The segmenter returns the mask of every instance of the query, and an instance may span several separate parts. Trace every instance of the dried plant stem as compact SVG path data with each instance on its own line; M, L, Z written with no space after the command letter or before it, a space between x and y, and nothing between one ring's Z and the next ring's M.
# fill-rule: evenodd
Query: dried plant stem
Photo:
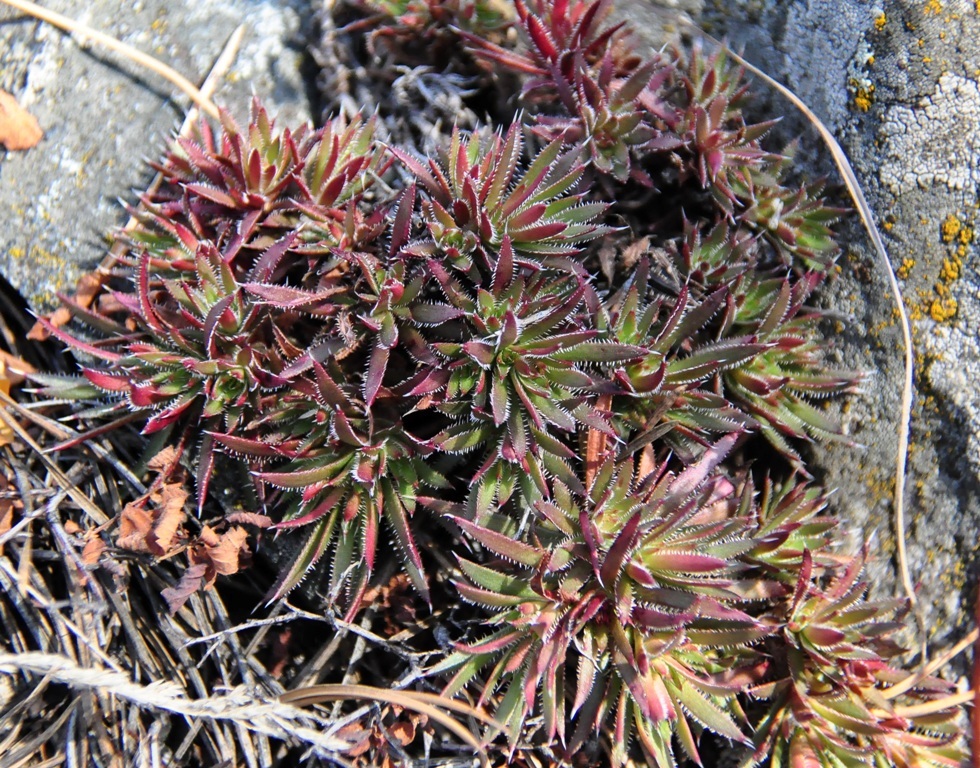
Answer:
M204 718L232 723L253 732L285 740L295 739L329 752L342 751L350 746L345 740L326 735L323 731L326 724L307 711L283 702L257 701L253 693L242 687L233 688L226 694L197 699L187 699L185 690L174 683L158 682L145 686L132 682L127 674L103 667L82 667L64 655L39 652L29 652L17 654L0 653L0 673L9 674L35 673L78 690L88 690L118 697L142 708L169 712L188 718Z
M229 38L202 85L200 91L203 97L210 100L221 81L231 68L243 40L246 29L245 25L239 25ZM124 241L117 239L106 256L98 267L98 272L104 275L108 273L128 246ZM177 134L178 138L188 136L199 115L199 109L195 106L188 111ZM151 181L146 193L151 196L159 187L163 179L162 174L158 172ZM136 215L131 215L123 229L124 232L132 230L140 222Z
M975 628L957 644L940 656L932 660L925 667L896 684L880 692L885 699L892 699L913 688L924 679L941 668L947 663L972 645L976 644L980 636L980 630Z
M922 662L926 663L927 657L925 620L918 608L914 586L911 578L906 547L905 497L906 468L908 453L913 396L914 350L911 326L898 280L879 231L874 222L873 214L854 171L843 150L830 130L796 94L689 21L684 21L697 32L720 47L724 47L734 60L775 89L801 111L816 129L829 149L878 256L880 266L886 275L896 306L903 339L904 355L904 376L899 419L893 499L894 523L897 548L897 560L904 592L915 613L921 640Z
M94 520L97 525L104 525L110 518L77 488L75 484L63 473L57 465L43 450L17 420L9 414L13 411L17 411L20 405L0 391L0 420L13 431L36 453L51 475L67 494Z
M397 706L423 714L446 728L481 754L485 765L489 765L483 745L466 728L442 710L448 710L473 717L501 731L507 730L490 716L467 704L433 694L414 691L398 691L351 684L319 685L293 690L281 695L279 701L304 705L333 701L359 699L379 702Z
M921 717L957 707L974 700L975 693L971 689L961 692L919 704L904 706L898 706L894 708L894 714L907 719Z
M219 119L219 112L214 103L207 97L190 81L171 67L127 44L77 21L37 5L29 0L0 0L5 4L35 18L39 19L70 33L92 40L122 55L137 64L159 75L170 82L189 97L198 107L215 119Z

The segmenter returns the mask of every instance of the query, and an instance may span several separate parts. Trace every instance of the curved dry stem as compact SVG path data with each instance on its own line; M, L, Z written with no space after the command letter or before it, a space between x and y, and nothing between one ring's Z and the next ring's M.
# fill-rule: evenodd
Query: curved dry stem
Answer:
M904 355L904 376L899 419L893 500L894 524L897 547L897 558L903 589L910 604L914 610L920 634L923 664L927 661L926 630L924 619L919 610L910 572L906 547L905 497L906 468L908 453L913 395L914 351L911 326L900 287L882 238L874 222L873 214L854 171L843 150L832 133L804 102L788 88L705 32L692 22L684 20L685 23L706 39L725 49L734 60L775 89L798 109L816 129L829 149L877 254L881 268L885 272L898 314L903 339Z
M484 712L470 705L430 693L411 691L401 691L354 684L325 684L296 689L280 695L279 701L301 706L331 701L359 699L391 704L423 714L444 727L480 753L484 764L489 765L484 745L475 738L473 734L443 710L448 710L472 717L501 731L506 731L505 727Z
M952 659L977 642L980 637L980 631L976 628L953 647L930 662L916 673L910 675L898 683L881 691L881 695L886 699L892 699L909 690L940 669Z
M903 718L916 718L955 708L967 703L973 702L975 694L971 689L941 698L914 705L894 707L894 714Z
M191 82L177 71L155 58L100 31L93 29L82 23L37 5L29 0L0 0L5 4L35 18L39 19L70 33L92 40L124 56L135 63L159 75L170 82L189 97L199 108L215 119L219 119L219 111L215 104Z

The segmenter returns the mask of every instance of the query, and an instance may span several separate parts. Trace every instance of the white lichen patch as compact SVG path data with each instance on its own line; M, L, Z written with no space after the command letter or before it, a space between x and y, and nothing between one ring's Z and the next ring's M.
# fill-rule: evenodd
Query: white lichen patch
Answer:
M882 161L879 173L882 184L897 196L915 187L924 188L939 184L954 190L966 190L980 185L980 89L977 82L952 74L944 74L940 78L933 93L914 107L895 105L887 110L881 125Z

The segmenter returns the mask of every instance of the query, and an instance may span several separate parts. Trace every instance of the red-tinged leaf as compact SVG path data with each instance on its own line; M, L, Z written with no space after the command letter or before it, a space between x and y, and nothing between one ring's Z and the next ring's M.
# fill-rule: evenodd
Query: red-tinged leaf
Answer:
M261 441L223 433L207 432L218 444L227 448L235 454L243 456L251 456L269 458L280 456L279 452L275 446Z
M86 379L100 389L112 392L123 392L128 390L130 386L129 380L123 376L115 376L102 371L85 368L82 372Z
M113 363L118 362L123 356L81 341L75 338L61 329L55 326L44 317L38 317L37 322L44 328L46 332L54 336L65 344L70 348L84 353L105 361Z
M521 634L518 630L506 629L480 642L471 645L461 644L457 645L459 649L471 654L495 653L513 644L521 638Z
M681 574L708 573L726 568L730 565L725 559L693 552L653 551L655 552L644 552L641 559L643 563L650 571L665 573L673 572Z
M511 239L509 235L505 234L503 238L497 259L494 265L492 291L494 295L500 295L513 279L515 269L514 256L514 252Z
M526 601L524 597L498 593L470 585L459 581L455 586L464 600L473 604L493 608L509 608L517 606Z
M334 413L334 429L337 436L341 442L356 448L362 448L366 446L366 442L355 432L349 420L342 410L338 409Z
M486 368L493 364L496 357L496 353L494 349L490 344L480 341L467 341L462 347L462 351L469 356L482 367Z
M229 208L237 209L240 205L232 196L221 190L205 184L195 183L197 184L186 184L185 189L193 194Z
M457 308L447 304L433 302L431 303L422 303L414 305L411 309L412 318L416 322L423 325L438 325L460 317L464 314L463 310Z
M553 353L552 357L557 360L576 362L609 363L630 361L642 358L647 354L647 350L637 346L608 342L597 341L579 344Z
M412 534L408 518L409 514L401 497L395 490L390 481L386 479L382 481L384 497L383 501L384 515L395 532L397 540L404 557L403 561L409 576L420 595L425 601L431 605L431 601L421 559Z
M258 259L250 274L250 283L263 283L270 278L278 266L283 257L298 237L298 231L292 231L268 248Z
M363 391L365 403L370 407L373 403L381 387L387 366L390 352L389 348L378 344L372 351L367 371L364 380Z
M196 476L197 498L197 507L199 516L203 509L204 502L213 473L214 463L214 439L212 433L205 432L198 455L198 463Z
M467 520L457 517L450 517L452 521L458 525L463 532L486 548L507 560L513 562L533 568L539 566L547 553L542 550L508 536L475 524Z
M282 529L286 530L305 526L322 518L338 509L338 505L347 491L343 488L334 488L322 500L301 516L282 521L274 525L277 530Z
M710 474L730 452L739 437L739 433L733 433L724 437L708 448L696 463L686 469L674 479L669 488L670 497L680 500L686 498L701 486Z
M219 325L222 321L225 313L228 310L235 298L235 295L227 295L216 302L210 310L206 318L203 331L205 342L205 347L209 356L213 359L217 356L217 350L215 337Z
M633 515L620 532L605 556L599 572L599 582L608 589L613 589L625 570L626 561L637 543L639 526L642 514L638 512Z
M805 639L814 645L825 648L830 648L837 645L846 640L846 634L839 630L831 627L815 625L805 627L802 631L802 634Z
M790 609L790 615L794 616L801 603L809 592L813 566L813 561L811 552L807 549L805 549L802 556L802 560L799 574L793 596Z
M300 308L327 301L330 297L347 290L339 287L313 292L287 286L264 283L249 282L242 285L243 289L250 294L278 308Z
M412 173L423 185L434 198L445 205L449 205L450 199L447 194L447 188L436 181L428 164L419 158L394 146L387 146L386 149Z
M489 183L485 184L481 192L480 202L491 210L498 207L515 172L520 157L522 145L521 125L519 121L515 121L508 130L504 138L503 144L497 154L496 163L491 172L491 178Z
M338 458L331 459L322 465L303 470L280 472L256 472L255 476L265 482L280 488L304 488L317 483L330 481L345 473L351 461L351 455L343 455Z
M140 259L138 278L138 297L141 319L151 328L159 334L165 334L165 330L155 310L150 303L149 270L150 258L149 253L144 253Z
M558 57L558 51L552 38L540 19L536 16L530 15L525 22L525 27L534 44L543 57L552 62L556 61Z
M282 572L277 582L265 598L267 605L277 601L286 594L300 582L306 574L319 560L330 544L337 518L335 513L328 518L324 518L317 525L302 547L292 560Z
M391 227L389 255L392 259L409 240L411 231L412 216L415 208L416 190L416 184L410 184L402 194L399 201L395 217Z

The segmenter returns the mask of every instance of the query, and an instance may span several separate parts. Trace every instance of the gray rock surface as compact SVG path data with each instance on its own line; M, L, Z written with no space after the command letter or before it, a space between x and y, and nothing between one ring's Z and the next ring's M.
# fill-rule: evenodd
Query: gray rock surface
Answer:
M25 152L0 153L0 270L39 310L54 306L56 291L70 290L81 272L99 262L105 251L104 234L126 222L120 198L133 203L136 191L145 188L150 177L142 159L159 157L167 140L182 122L188 103L167 82L99 46L81 42L55 28L0 6L0 87L14 95L39 121L46 135L38 146ZM78 19L162 60L195 82L203 81L233 30L241 23L247 27L242 49L214 99L243 121L252 93L261 94L271 111L292 122L310 118L302 72L304 29L311 15L307 4L297 0L137 0L100 0L82 4L66 0L50 0L45 7Z
M794 90L837 135L862 183L902 282L905 302L915 324L916 394L907 494L909 510L908 543L913 581L920 583L919 599L932 639L941 645L968 630L980 560L976 557L980 527L980 281L978 273L980 214L980 5L964 0L736 0L707 6L700 22L714 35L727 37L748 59ZM816 451L826 484L840 488L835 501L854 548L869 540L872 579L880 593L899 592L890 500L902 364L901 339L883 274L857 222L849 223L845 232L847 246L839 277L824 298L825 304L852 317L830 353L846 364L869 371L864 393L845 405L841 416L852 438L866 446L861 452L841 446ZM807 130L792 108L777 98L762 108L766 115L787 114L781 136ZM809 131L800 154L816 173L829 170L828 156Z

